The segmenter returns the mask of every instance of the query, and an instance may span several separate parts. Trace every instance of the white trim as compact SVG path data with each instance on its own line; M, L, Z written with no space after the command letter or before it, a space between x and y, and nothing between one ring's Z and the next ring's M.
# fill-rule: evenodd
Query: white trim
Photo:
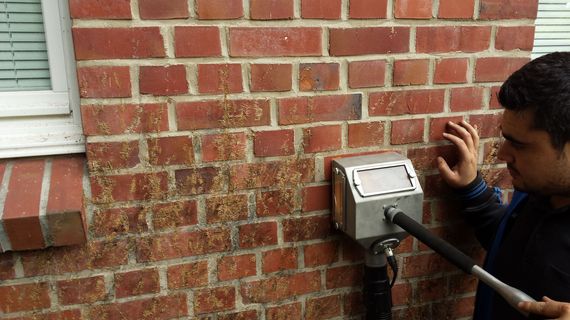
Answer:
M570 51L570 0L539 0L537 16L535 23L535 36L532 54L533 59L537 58L545 54L557 51Z

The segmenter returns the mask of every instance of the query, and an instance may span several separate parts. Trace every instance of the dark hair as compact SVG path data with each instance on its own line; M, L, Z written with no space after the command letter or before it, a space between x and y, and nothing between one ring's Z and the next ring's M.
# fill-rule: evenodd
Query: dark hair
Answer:
M545 131L550 135L552 146L561 151L570 139L570 52L555 52L540 57L531 61L512 74L502 85L498 94L499 103L507 109L515 111L532 111L534 116L534 128Z

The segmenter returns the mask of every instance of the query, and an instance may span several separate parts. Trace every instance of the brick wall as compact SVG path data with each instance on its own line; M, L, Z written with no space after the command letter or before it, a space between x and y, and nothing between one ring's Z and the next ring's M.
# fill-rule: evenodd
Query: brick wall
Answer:
M88 210L89 241L87 245L0 254L0 317L7 319L260 319L352 319L361 316L362 250L330 227L330 165L332 158L393 150L411 158L420 175L426 198L422 223L476 258L483 256L450 202L433 162L437 155L454 156L451 148L440 137L446 121L466 119L480 127L485 174L493 183L507 187L506 174L493 162L500 108L493 95L503 79L529 59L537 4L532 0L70 0L79 81L91 187ZM397 250L402 273L394 289L395 319L467 319L472 310L475 283L415 239L408 238Z

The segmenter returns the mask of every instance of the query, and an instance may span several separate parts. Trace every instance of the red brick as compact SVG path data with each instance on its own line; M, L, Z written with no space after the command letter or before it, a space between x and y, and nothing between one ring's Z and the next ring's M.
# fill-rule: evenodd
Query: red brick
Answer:
M122 169L135 167L140 163L139 154L139 141L122 141L120 142L107 142L87 143L86 148L86 153L88 160L88 166L91 172L102 172L117 169Z
M311 182L314 178L314 161L311 159L302 159L298 160L290 160L286 162L278 161L261 163L241 164L234 165L230 169L230 190L239 190L255 188L272 187L278 186L282 188L291 185L297 185L302 182Z
M74 273L85 270L93 270L116 267L127 264L128 260L128 242L125 240L114 240L110 241L90 241L81 246L72 246L56 248L50 248L39 251L34 251L21 253L21 259L24 270L24 274L26 277L56 274Z
M58 312L54 312L40 313L36 311L30 316L26 316L11 318L8 320L80 320L84 319L81 314L81 309L73 309L71 310L67 310Z
M45 163L44 159L31 160L28 159L15 162L13 166L4 206L2 219L4 224L4 229L12 246L12 250L22 250L43 248L45 245L39 218L40 201Z
M188 102L181 102L176 104L176 113L179 130L189 130L213 128L221 128L244 127L262 126L270 124L270 115L269 100L232 100L226 101L208 100L210 101Z
M258 314L257 310L247 310L247 311L231 313L226 314L218 315L218 320L258 320Z
M394 17L400 19L427 19L432 18L432 0L395 0Z
M501 132L500 130L500 126L502 118L502 114L488 114L486 115L471 115L469 119L471 124L477 126L478 132L480 137L482 138L499 137Z
M244 220L248 218L248 196L244 194L237 195L225 195L206 199L206 217L207 223L214 223Z
M235 304L236 296L235 287L220 287L218 288L211 288L199 290L194 293L194 308L195 314L209 313L227 310L231 310L235 308Z
M476 278L465 274L454 275L449 277L449 286L450 294L457 294L474 293L476 290L478 282Z
M217 57L221 55L221 51L220 32L218 27L206 26L176 26L174 29L174 49L176 57Z
M416 52L421 53L454 52L456 51L467 52L476 52L488 50L490 45L491 31L491 26L439 26L437 27L418 27L416 31Z
M321 277L319 271L300 273L291 275L271 277L271 278L246 282L241 285L241 295L244 303L259 303L274 302L313 292L319 291L321 286Z
M193 225L197 224L197 205L196 201L179 201L157 204L152 207L152 222L155 230L160 230L177 227Z
M222 93L226 94L231 93L238 93L243 91L242 81L241 64L198 64L198 91L201 93Z
M115 294L116 298L121 298L143 294L156 293L160 292L159 275L157 269L147 269L143 270L139 270L120 273L115 274L114 278L115 290Z
M340 66L338 63L301 63L299 66L299 91L315 91L336 90L339 88Z
M84 98L114 98L131 97L131 87L129 66L96 66L94 67L80 67L77 72L80 96Z
M448 59L437 59L435 65L434 78L433 82L436 84L463 83L467 82L467 77L469 61L467 58L450 58Z
M77 19L131 19L132 17L130 4L130 0L69 0L69 9L72 18Z
M310 320L327 319L337 317L341 315L341 306L340 295L332 295L334 296L329 296L313 298L307 300L307 304L305 314L305 319Z
M473 313L475 301L475 297L471 296L470 297L454 298L446 300L432 304L432 313L433 319L447 319L467 317L471 316Z
M260 223L255 223L244 225L238 227L239 237L239 248L253 248L263 246L273 245L277 244L277 224L274 222L262 222Z
M519 26L515 27L498 27L495 42L495 48L499 50L513 50L532 51L533 45L534 40L535 30L534 26Z
M324 126L314 127L307 128L303 130L303 147L305 153L321 152L326 151L336 150L341 148L341 140L342 128L338 125L332 125L328 126Z
M156 58L165 57L164 42L159 27L129 27L127 28L73 28L72 31L75 50L75 56L77 60L117 59Z
M222 258L218 260L217 274L220 281L224 281L242 278L256 275L256 258L254 254L245 254L247 255L233 256L227 256Z
M419 85L427 83L428 79L429 60L426 59L414 60L397 60L394 62L393 79L393 84L397 86L398 85Z
M520 68L528 62L529 62L529 58L493 57L486 58L478 58L476 62L475 73L475 81L480 82L492 82L490 81L500 82L506 80L512 73Z
M323 265L329 265L339 260L339 245L337 242L333 242L329 241L329 242L318 243L304 246L304 263L305 267L315 267Z
M387 17L387 0L351 0L349 4L349 19L381 19Z
M498 100L498 93L500 89L500 86L493 86L495 87L491 87L489 101L489 108L492 109L498 109L502 108L502 107Z
M9 252L5 252L0 254L0 281L6 280L13 279L16 277L15 268L14 270L15 264L15 258L13 253Z
M245 133L223 133L217 134L206 135L201 138L202 156L203 162L237 160L244 160L246 155L247 138Z
M49 295L49 284L45 282L37 283L14 285L10 285L0 286L0 311L4 313L11 313L21 311L37 310L50 307L51 301Z
M208 283L208 261L199 261L190 263L169 266L167 270L167 281L169 289L178 289L198 287L206 286Z
M275 56L322 56L322 39L321 28L308 27L234 27L229 30L230 51L229 52L231 57L252 57Z
M517 19L536 19L538 8L538 0L522 1L524 0L481 0L479 18L483 20Z
M178 95L188 93L188 84L186 78L186 70L184 65L172 65L170 66L141 66L139 73L139 90L141 94L149 94L157 96Z
M50 213L63 212L79 212L83 207L83 187L82 182L84 174L85 158L81 156L63 156L52 159L52 163L50 185L50 189L46 211L49 216Z
M229 250L231 245L230 240L230 233L228 229L220 228L213 228L211 229L204 229L192 232L183 232L146 237L137 239L136 256L138 262L145 262L156 261L201 255L209 253L222 252Z
M349 62L348 79L349 88L358 88L375 87L384 86L385 80L386 61L382 60L372 60L368 61L357 61Z
M261 192L261 191L256 194L256 213L258 217L275 216L285 215L289 214L299 207L298 203L299 201L295 191L290 189L286 189L284 190L269 191Z
M369 146L376 146L383 145L384 141L384 136L385 128L383 122L369 122L367 123L356 123L348 125L348 146L352 148L364 147Z
M305 187L303 190L303 199L302 210L305 212L321 210L326 210L330 209L332 200L330 196L332 192L330 185L326 185L322 186L317 186Z
M150 164L159 166L166 165L183 164L190 165L194 163L194 152L192 138L188 136L175 136L171 137L163 137L151 139L147 139L149 158Z
M129 319L150 319L163 320L188 316L187 299L186 294L179 293L174 295L162 296L119 303L116 302L109 304L98 305L89 307L87 311L87 319L122 319L126 317Z
M175 170L175 180L178 194L185 195L191 195L209 193L221 191L225 182L224 173L219 168L211 167L206 167L202 168L188 169Z
M243 16L243 7L242 0L196 0L196 12L198 19L205 19L209 20L220 19L235 19L239 18Z
M188 4L187 0L172 0L162 3L152 0L139 0L139 12L141 19L170 19L187 18L189 17Z
M298 264L297 262L298 256L297 249L293 247L294 248L282 248L274 250L268 251L262 253L262 270L264 274L280 271L289 270L298 268Z
M417 289L418 293L417 300L420 303L425 303L433 301L441 300L447 296L447 283L446 279L442 277L439 277L434 279L420 280L417 285Z
M475 0L465 0L461 1L449 0L439 0L439 5L438 18L443 19L472 19L473 17L475 5Z
M146 224L146 212L139 207L131 207L129 208L116 208L99 210L95 211L90 227L94 236L99 237L105 236L109 237L128 233L135 234L149 230Z
M267 307L265 315L267 320L302 320L302 306L300 302L293 302L295 303L288 304L272 307Z
M254 155L259 157L280 156L293 155L295 151L294 146L294 134L293 130L287 129L288 130L259 131L254 133Z
M307 240L323 239L330 235L332 230L330 216L326 215L324 216L317 216L307 217L288 219L283 221L283 237L285 242L295 242Z
M294 15L294 0L250 0L250 19L255 20L268 20L289 19L293 19Z
M166 172L157 172L153 173L145 173L105 176L90 176L93 201L97 203L109 203L117 201L160 199L164 198L168 192L168 177Z
M301 17L304 19L340 19L341 7L341 0L301 0Z
M374 54L401 53L409 52L409 45L410 29L407 27L365 27L363 28L330 29L329 51L331 56L346 56Z
M168 131L168 116L166 104L142 104L140 105L126 104L120 105L83 105L81 110L84 135L111 135L129 133L144 133L164 131Z
M383 92L371 93L369 99L369 113L371 116L390 115L415 114L435 113L444 112L444 101L445 91L442 89L435 89L431 90L428 89L424 90L387 91Z
M405 144L419 142L423 142L424 124L424 119L411 119L409 120L396 120L392 121L391 136L391 145Z
M455 88L451 89L450 108L452 112L456 112L472 110L478 110L482 109L483 105L483 100L484 88L480 87L467 87L465 88Z
M433 275L447 271L452 270L452 265L447 262L444 258L439 255L435 253L431 253L427 254L419 255L414 256L404 257L403 262L403 266L401 276L404 278L416 277L420 276Z
M252 92L282 91L290 91L292 87L292 64L251 64L251 83L250 88Z
M362 285L363 273L363 265L352 265L350 266L344 266L333 268L327 269L326 276L326 285L327 289L332 289L344 287L354 287Z
M286 98L278 100L278 109L279 124L284 125L326 121L355 120L360 119L362 115L361 106L362 96L359 94L351 94L347 95L321 96Z
M450 117L445 117L431 118L429 126L429 141L441 141L445 139L442 134L447 131L447 123L450 121L457 123L463 120L463 116L448 116Z
M353 292L345 295L343 300L344 314L352 316L362 314L366 311L363 301L363 294L360 292Z
M93 303L93 302L106 300L107 292L105 286L105 281L103 276L93 276L95 277L58 281L57 284L58 302L64 305Z

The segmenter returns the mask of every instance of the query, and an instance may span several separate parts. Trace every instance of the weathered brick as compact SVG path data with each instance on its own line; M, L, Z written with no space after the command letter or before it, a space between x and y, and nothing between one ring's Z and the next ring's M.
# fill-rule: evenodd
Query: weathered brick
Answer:
M262 270L264 274L280 271L295 269L299 266L297 262L298 257L297 248L281 248L273 250L269 251L262 252Z
M413 119L405 120L398 120L392 121L391 136L391 144L394 145L421 142L423 141L424 125L424 119Z
M436 27L418 27L416 31L416 51L420 53L457 52L455 51L466 52L476 52L488 50L490 45L491 31L491 26L438 26Z
M3 313L9 313L42 309L51 307L51 300L49 294L49 284L45 281L36 283L0 286L0 311Z
M292 88L292 64L251 64L251 81L250 88L252 92L281 91L290 91Z
M302 320L302 306L300 302L296 302L288 304L272 307L268 307L265 314L267 320Z
M187 299L186 294L182 293L178 293L173 295L159 296L151 298L118 303L104 304L100 305L90 306L87 311L87 319L150 319L163 320L188 316Z
M254 254L244 254L246 255L234 256L226 256L218 260L217 272L219 281L224 281L242 278L250 276L256 275L256 258Z
M235 165L230 168L230 189L234 190L238 190L254 188L271 187L279 186L284 187L291 185L296 185L302 182L311 182L314 178L314 162L310 159L299 159L301 160L278 161L261 163L239 164Z
M346 56L374 54L401 53L409 52L409 45L410 29L406 27L366 27L364 28L347 28L343 29L335 28L330 29L329 51L331 56Z
M70 310L61 311L55 312L51 312L41 313L37 311L32 314L33 315L11 318L9 320L82 320L84 319L81 314L81 309L72 309Z
M344 314L351 316L362 314L366 311L363 301L363 294L360 292L353 292L347 294L343 296L343 304Z
M236 296L235 287L223 287L202 289L195 292L194 295L194 312L198 314L216 312L227 310L231 310L235 308L235 304Z
M394 62L393 77L393 84L397 86L400 85L419 85L427 83L428 79L429 59L414 59L412 60L397 60Z
M515 27L498 27L495 42L495 48L499 50L515 50L532 51L533 45L534 40L535 30L534 26L519 26Z
M363 273L363 265L351 265L349 266L344 266L332 268L327 269L326 276L326 285L327 289L331 289L345 287L353 287L362 285Z
M129 66L96 66L94 67L80 67L77 72L80 96L84 98L112 98L131 97L131 87Z
M201 93L208 93L212 94L217 93L238 93L243 91L242 81L241 64L198 64L198 91Z
M453 267L444 258L439 255L435 253L434 253L404 257L402 270L401 276L404 278L416 277L420 276L431 275L451 270Z
M257 310L248 310L246 311L230 313L229 313L218 315L218 320L257 320L259 319Z
M272 277L267 279L244 282L241 286L241 295L245 303L258 303L275 302L300 295L318 291L321 285L320 272L315 271L283 276Z
M289 19L293 19L294 13L294 0L250 0L250 19L255 20L272 20Z
M360 119L362 115L361 106L362 96L359 94L351 94L347 95L323 96L304 97L286 98L278 100L278 120L280 125L299 124L304 123L326 121L355 120Z
M217 192L222 190L225 184L225 180L223 171L215 167L206 167L202 168L176 170L175 175L177 193L183 195L191 195L209 193Z
M147 139L147 143L149 156L149 160L150 164L160 166L164 165L183 164L190 165L194 163L194 152L192 138L187 136L175 136L171 137L164 137L149 139Z
M131 19L132 17L130 4L130 0L69 0L69 8L71 17L75 19Z
M432 0L395 0L394 14L395 18L402 19L428 19L432 17Z
M160 230L177 227L193 225L197 223L197 205L196 201L191 200L187 201L176 201L165 203L156 204L151 207L152 215L152 223L155 230Z
M341 7L341 0L301 0L301 17L304 19L340 19Z
M155 199L164 199L168 191L168 178L166 172L158 172L154 173L145 173L103 176L90 176L93 201L96 203L111 203L117 201L144 200Z
M204 162L237 160L244 160L246 155L247 138L245 133L223 133L219 134L204 135L201 139L201 143L202 159Z
M367 122L365 123L356 123L348 125L348 146L352 148L364 147L369 146L376 146L383 145L384 141L384 137L385 127L383 122Z
M327 151L336 150L341 148L341 138L342 130L341 126L337 125L330 125L328 126L323 126L313 127L307 128L303 130L303 148L305 153L311 153Z
M7 280L12 279L16 277L14 266L15 268L15 258L13 253L9 252L5 252L1 254L0 255L0 280ZM0 175L1 177L1 173L0 171Z
M304 246L304 263L305 267L315 267L323 265L329 265L339 260L339 246L338 242L327 242L312 244Z
M230 51L229 52L231 57L249 57L272 56L318 56L322 55L322 39L321 28L307 27L266 27L262 28L258 27L234 27L229 30Z
M274 216L285 215L289 214L294 210L299 207L299 201L295 191L291 189L282 189L284 190L266 191L261 191L256 194L256 213L258 217Z
M259 157L280 156L292 155L295 151L294 146L294 134L293 130L287 129L286 130L260 131L254 133L254 155Z
M145 211L138 207L129 207L127 208L116 208L99 210L95 210L90 228L94 236L98 237L107 236L109 237L129 233L135 234L149 230L147 228Z
M442 277L432 279L420 280L417 285L418 290L417 301L423 303L440 300L446 297L447 293L447 283L446 279Z
M348 83L350 88L358 88L377 87L384 86L385 80L386 60L371 60L369 61L357 61L349 62L348 77Z
M139 12L141 19L172 19L187 18L189 17L188 2L185 0L170 0L166 2L159 2L152 0L139 0Z
M176 57L216 57L221 55L221 50L220 31L218 27L208 26L176 26L174 29L174 48Z
M341 315L341 306L340 295L334 295L330 296L312 298L308 299L305 314L305 319L309 320L326 319L333 318L337 317Z
M186 70L184 65L170 65L168 66L141 66L139 72L139 90L141 94L149 94L157 96L177 95L188 93L188 83L186 77Z
M139 164L140 160L138 155L139 151L139 146L138 141L123 141L121 142L109 142L87 143L86 148L86 153L88 160L88 166L91 171L97 172L125 168L131 168Z
M467 82L467 77L469 61L467 58L450 58L448 59L437 59L435 65L434 78L433 82L436 84L463 83Z
M439 0L438 19L472 19L474 14L475 4L475 0L465 0L461 1L449 0Z
M369 113L371 116L390 115L415 114L434 113L444 112L444 101L445 91L442 89L426 89L424 90L415 90L393 91L379 92L371 93L369 99Z
M500 86L493 86L495 87L491 87L489 101L489 108L492 109L498 109L502 108L502 107L498 100L498 93L500 89Z
M501 118L502 120L502 114L488 114L486 115L471 115L469 119L471 124L477 126L478 133L481 138L485 138L496 137L500 136L501 131L500 130Z
M138 270L120 273L116 273L114 276L115 291L115 295L117 298L121 298L138 295L153 293L157 293L160 291L159 276L157 268L150 269Z
M429 141L438 141L445 140L442 133L447 132L447 124L451 121L457 123L463 120L463 116L450 116L446 117L439 117L430 119L429 130Z
M433 304L432 313L432 318L435 319L456 318L467 317L473 314L474 307L475 297L471 296L472 297L466 297L449 300L438 302Z
M166 131L168 130L168 116L166 104L143 104L139 105L129 104L122 104L120 105L83 105L81 109L84 134L89 135L111 135L129 133L144 133Z
M387 17L387 0L351 0L349 3L349 19L381 19Z
M206 219L208 223L214 223L236 221L248 219L248 196L244 194L239 194L237 195L229 195L207 198L206 201Z
M270 124L270 119L269 100L229 100L225 101L209 100L210 101L188 102L181 102L176 104L176 113L179 130L190 130L212 128L220 128L243 127L262 126Z
M299 66L299 91L317 91L336 90L339 88L340 76L340 65L337 63L301 63Z
M260 223L255 223L244 225L238 227L239 237L239 248L253 248L263 246L273 245L277 244L277 224L274 222L262 222Z
M214 20L215 19L235 19L239 18L243 16L243 5L242 0L196 0L196 10L197 18L200 19Z
M178 289L198 287L206 286L208 283L208 261L199 261L195 262L168 266L167 273L167 278L168 288L173 289Z
M283 237L285 242L294 242L307 240L322 239L326 238L332 232L330 216L326 215L324 216L317 216L307 217L288 219L283 221Z
M483 100L484 88L480 87L466 87L464 88L455 88L451 89L450 108L452 112L456 112L472 110L478 110L482 109L483 105Z
M137 261L140 262L157 261L205 254L210 253L227 251L231 247L229 230L222 228L214 228L212 229L207 229L191 232L183 232L170 234L166 234L152 237L145 237L137 239L136 253Z
M332 192L330 185L324 185L322 186L312 186L303 188L303 193L302 191L303 199L302 210L305 212L313 211L331 209L331 201L332 201L330 196Z
M479 19L488 20L513 19L536 19L538 8L538 0L523 1L519 0L481 0L479 11Z
M73 40L75 48L75 56L77 60L116 59L155 58L165 57L165 51L163 38L158 27L133 27L129 28L72 28Z

